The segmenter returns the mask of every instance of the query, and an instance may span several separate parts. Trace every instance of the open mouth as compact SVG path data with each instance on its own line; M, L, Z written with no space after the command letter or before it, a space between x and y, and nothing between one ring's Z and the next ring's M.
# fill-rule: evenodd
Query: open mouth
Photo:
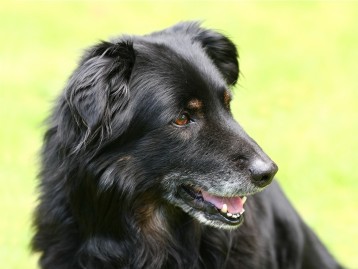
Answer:
M192 207L205 213L206 218L214 220L218 220L226 224L236 226L242 223L243 219L244 207L246 200L246 196L239 196L229 197L214 195L199 188L192 185L182 185L179 192L180 195L186 203Z

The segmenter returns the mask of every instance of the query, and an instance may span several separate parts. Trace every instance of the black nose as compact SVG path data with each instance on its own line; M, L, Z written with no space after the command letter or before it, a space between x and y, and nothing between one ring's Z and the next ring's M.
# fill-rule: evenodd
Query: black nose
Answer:
M249 167L249 170L251 174L251 179L254 184L259 187L264 187L270 184L278 170L278 168L276 164L270 160L266 161L265 161L261 159L256 159L254 160L253 160Z

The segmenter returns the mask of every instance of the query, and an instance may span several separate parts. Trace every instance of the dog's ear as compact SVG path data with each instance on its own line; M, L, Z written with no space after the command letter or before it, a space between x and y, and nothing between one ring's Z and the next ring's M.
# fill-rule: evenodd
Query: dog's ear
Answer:
M128 84L134 62L135 56L132 42L127 41L122 41L117 43L103 42L91 48L82 59L78 67L70 78L65 91L65 100L69 108L68 112L76 124L82 136L76 141L77 145L74 151L78 151L84 144L88 144L90 140L97 138L101 139L110 132L110 121L113 113L124 108L127 104L129 97Z
M176 25L172 28L175 32L183 32L192 36L194 40L200 43L208 55L212 60L222 74L226 81L229 85L233 85L237 82L239 74L239 70L238 55L236 47L230 39L223 35L215 31L207 29L200 27L200 23L196 22L183 22Z

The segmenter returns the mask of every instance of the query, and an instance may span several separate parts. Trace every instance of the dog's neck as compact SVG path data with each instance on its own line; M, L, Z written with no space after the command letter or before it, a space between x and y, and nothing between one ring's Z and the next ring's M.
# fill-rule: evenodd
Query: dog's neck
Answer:
M90 264L98 264L98 268L151 268L155 269L164 268L192 269L205 268L223 268L231 246L229 232L202 225L180 209L157 199L158 195L150 192L129 196L125 192L119 193L115 190L110 189L104 190L100 193L96 192L96 188L88 188L84 192L80 185L71 197L72 211L77 228L80 232L78 245L73 247L77 254L78 262L83 265ZM86 186L95 181L90 179L86 182Z
M151 269L168 268L188 269L211 268L224 268L226 260L226 256L230 249L231 245L229 241L228 231L220 230L208 227L202 225L179 209L168 206L154 207L148 205L136 211L122 212L120 219L114 220L110 227L103 226L103 232L99 231L93 231L87 238L81 247L83 256L81 260L88 259L93 259L98 260L99 269L104 264L109 264L102 268L147 268ZM114 222L116 227L116 234L105 235L104 231L108 231L114 228ZM90 257L94 254L98 255L99 252L103 253L101 257ZM97 251L91 251L92 246L97 246ZM111 244L107 244L110 237L112 239ZM146 209L145 214L141 211ZM220 236L216 235L220 232ZM201 258L205 256L205 260Z
M137 219L138 238L132 243L136 245L131 249L136 249L143 268L218 268L223 268L225 263L226 257L224 253L228 253L230 248L230 243L225 239L228 232L204 226L199 223L181 210L170 206L156 207L150 209L147 218L142 218L139 222ZM219 233L224 235L220 237L214 235ZM221 242L217 242L218 238L223 238ZM205 259L201 259L202 255L205 255ZM141 266L136 267L141 269Z

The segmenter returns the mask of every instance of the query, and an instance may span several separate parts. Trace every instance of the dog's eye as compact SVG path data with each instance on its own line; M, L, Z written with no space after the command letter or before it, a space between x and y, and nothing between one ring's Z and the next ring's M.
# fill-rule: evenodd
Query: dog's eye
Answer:
M175 120L175 124L181 126L186 125L190 123L190 117L188 113L184 112L185 113L180 114L178 118Z

